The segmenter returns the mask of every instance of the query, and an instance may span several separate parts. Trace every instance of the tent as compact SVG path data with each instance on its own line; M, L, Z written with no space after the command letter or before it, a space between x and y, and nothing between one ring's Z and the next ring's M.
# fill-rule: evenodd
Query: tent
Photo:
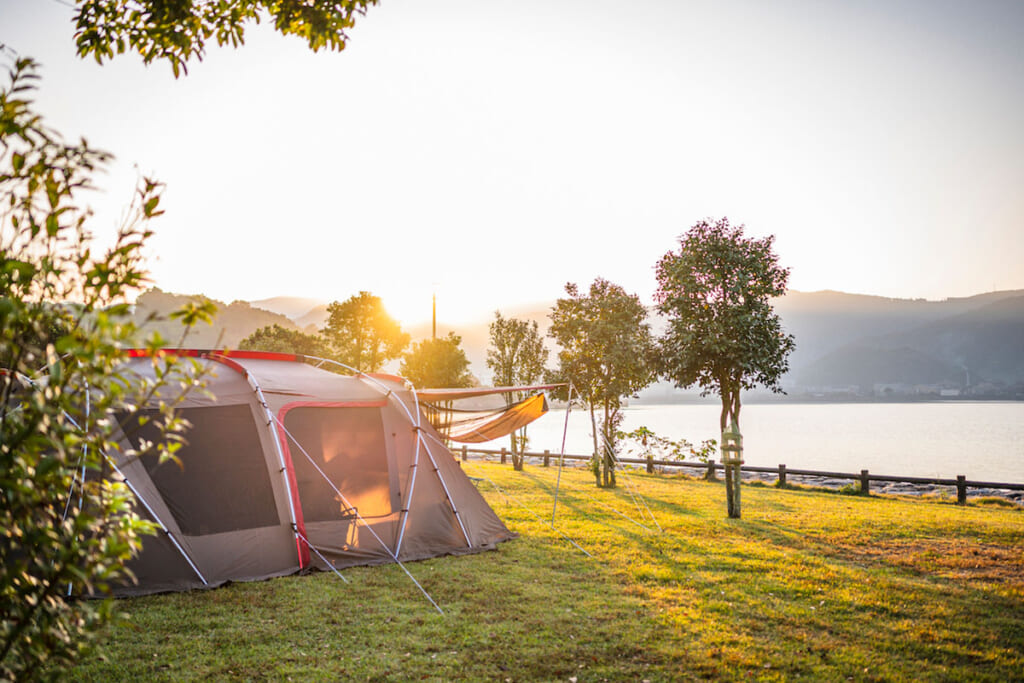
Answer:
M186 435L187 444L177 453L182 466L150 456L133 459L111 453L109 462L137 497L139 513L159 525L158 536L145 537L141 553L128 564L138 581L118 587L116 594L131 595L217 586L229 581L257 580L303 571L411 560L490 549L514 536L484 501L436 431L424 418L416 394L401 378L384 375L343 376L311 364L302 356L256 352L174 351L192 357L210 372L206 391L188 394L178 410L192 425ZM127 448L158 436L149 417L158 408L155 402L119 419L120 438ZM132 352L128 370L141 380L153 379L153 364L144 352Z

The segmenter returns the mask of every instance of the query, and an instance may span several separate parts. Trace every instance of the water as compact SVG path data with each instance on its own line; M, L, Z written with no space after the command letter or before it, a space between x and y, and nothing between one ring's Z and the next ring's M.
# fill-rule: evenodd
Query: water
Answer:
M947 402L936 403L851 404L751 404L743 407L741 415L746 464L774 467L781 463L794 468L858 473L863 468L877 474L951 478L963 474L970 480L1024 483L1024 402ZM624 408L624 431L644 426L665 437L685 438L694 443L718 436L719 406L710 404L689 405L645 405ZM529 426L530 450L560 452L565 410L553 410ZM570 415L565 452L583 455L592 451L589 415L576 409ZM508 443L507 438L482 446L496 449Z

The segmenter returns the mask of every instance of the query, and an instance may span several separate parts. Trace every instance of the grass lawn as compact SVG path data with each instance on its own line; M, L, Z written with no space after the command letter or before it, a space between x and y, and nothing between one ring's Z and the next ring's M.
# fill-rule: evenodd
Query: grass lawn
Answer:
M463 465L495 510L520 537L492 552L411 563L408 568L446 612L441 617L397 565L345 570L347 584L330 572L229 586L218 590L130 599L120 603L130 618L109 630L93 656L67 675L73 680L470 680L657 681L699 679L826 680L1024 680L1024 511L1018 508L856 496L753 485L743 487L743 520L727 520L723 485L668 475L629 474L615 491L596 489L589 471L564 470L556 526L593 556L588 558L549 526L557 470L528 466L524 474L496 464L470 462ZM658 531L629 492L638 489L663 530Z

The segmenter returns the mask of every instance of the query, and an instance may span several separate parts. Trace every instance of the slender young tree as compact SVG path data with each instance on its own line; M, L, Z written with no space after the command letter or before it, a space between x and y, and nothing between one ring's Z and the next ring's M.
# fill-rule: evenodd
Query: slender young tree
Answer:
M470 363L461 347L461 337L452 331L446 337L425 339L413 345L412 349L404 355L400 368L400 374L418 388L460 388L472 386L477 382L469 370ZM451 426L452 401L446 401L438 408L424 403L422 407L429 421L447 441Z
M548 334L560 344L558 377L571 383L590 411L594 442L594 455L592 466L598 486L615 487L615 447L621 416L622 399L649 385L655 378L654 352L655 342L646 319L648 313L636 295L627 294L623 288L598 277L592 284L587 294L581 294L574 283L566 284L567 298L558 299L550 315L552 324ZM599 426L596 417L597 410L603 414Z
M375 372L390 360L399 358L409 343L411 337L402 330L400 324L387 313L380 298L366 291L362 291L343 302L333 302L328 307L328 321L321 333L332 349L334 358L346 365L365 372Z
M503 317L498 311L490 325L490 346L487 352L487 366L494 372L494 385L499 386L528 385L537 382L543 375L549 352L545 347L536 322ZM513 468L517 471L522 471L527 441L527 429L525 426L510 435ZM505 393L506 404L510 405L522 397Z
M772 307L771 299L785 294L790 270L780 266L773 250L774 236L759 239L744 237L742 225L732 226L726 217L716 221L701 220L680 238L678 249L665 254L656 266L658 287L655 297L658 310L668 318L668 329L660 341L660 372L680 387L701 386L703 396L716 391L721 399L720 427L723 432L733 421L738 427L741 407L740 391L761 385L777 393L783 392L779 381L788 369L788 356L795 347L794 338L783 330L781 320Z
M785 294L789 271L779 265L773 249L774 236L758 239L744 237L742 225L732 226L726 217L716 221L702 220L680 238L678 250L668 252L657 264L658 289L655 296L659 311L669 317L669 328L661 340L660 364L662 373L680 387L700 385L703 396L716 391L721 399L720 425L723 449L734 443L739 434L742 390L762 385L775 392L782 392L779 381L788 368L788 356L795 346L794 338L784 332L779 317L772 308L771 299ZM726 462L725 477L729 517L740 517L739 465Z
M469 369L470 364L461 345L461 337L452 331L446 337L426 339L414 344L412 348L403 358L400 368L401 375L419 388L459 388L473 386L475 380Z

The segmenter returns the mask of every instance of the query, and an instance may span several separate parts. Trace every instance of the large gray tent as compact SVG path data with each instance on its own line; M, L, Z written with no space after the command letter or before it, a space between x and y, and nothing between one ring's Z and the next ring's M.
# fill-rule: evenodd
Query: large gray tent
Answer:
M142 551L129 565L139 581L119 587L118 594L128 595L216 586L226 582L262 579L314 568L323 569L417 559L489 549L513 536L485 502L433 428L424 420L415 394L400 378L378 375L344 376L313 366L300 356L251 352L211 353L182 351L210 370L207 395L197 392L186 397L180 412L192 425L179 456L182 466L148 457L113 463L138 498L139 512L161 526L157 536L145 538ZM137 413L120 421L126 446L156 437L151 421L139 420L156 408L143 405ZM130 359L131 371L141 378L153 376L152 361L141 354Z

